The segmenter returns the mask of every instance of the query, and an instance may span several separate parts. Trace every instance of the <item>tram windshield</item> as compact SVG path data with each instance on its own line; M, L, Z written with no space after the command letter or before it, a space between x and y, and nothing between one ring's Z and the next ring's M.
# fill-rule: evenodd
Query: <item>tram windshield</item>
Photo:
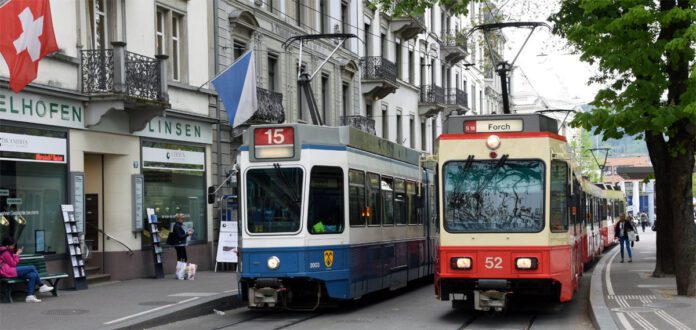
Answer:
M449 232L461 233L470 232L540 232L544 225L544 163L538 160L509 160L505 159L489 160L472 160L466 161L457 161L449 162L444 165L444 227Z
M246 198L247 220L247 230L251 233L276 233L297 232L300 228L300 219L303 173L300 168L284 168L277 167L268 169L250 169L246 175Z

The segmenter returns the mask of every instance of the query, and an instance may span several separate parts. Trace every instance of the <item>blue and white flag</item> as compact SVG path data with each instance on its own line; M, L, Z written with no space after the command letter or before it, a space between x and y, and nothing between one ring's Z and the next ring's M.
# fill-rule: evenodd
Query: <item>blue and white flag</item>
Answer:
M211 81L214 86L226 109L232 127L236 127L244 123L253 116L257 109L257 93L254 54L253 50L249 50L238 59L229 67Z

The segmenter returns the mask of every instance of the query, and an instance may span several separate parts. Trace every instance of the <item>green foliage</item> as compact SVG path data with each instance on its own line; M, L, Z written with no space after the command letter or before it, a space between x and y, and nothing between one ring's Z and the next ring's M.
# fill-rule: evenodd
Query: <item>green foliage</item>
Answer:
M390 12L395 16L422 16L425 12L425 10L432 7L437 4L441 5L447 8L454 14L466 14L468 11L468 4L473 1L480 2L482 0L372 0L369 5L374 9L379 9L384 12Z
M580 129L579 133L576 138L570 142L571 151L573 155L573 159L576 161L577 168L583 176L589 177L592 182L600 182L600 173L598 164L593 157L590 149L592 149L592 139L589 133L585 129ZM603 155L601 155L603 160Z
M669 139L677 138L680 133L675 124L684 120L696 125L696 78L693 71L684 75L674 74L686 63L693 63L696 40L696 12L693 2L682 1L624 0L564 0L558 13L549 18L554 24L554 32L566 38L581 55L582 60L599 65L599 74L592 78L592 82L601 83L607 86L597 94L593 103L596 107L592 112L578 114L572 124L593 130L594 134L602 134L605 139L620 138L625 134L634 135L642 133L664 135ZM670 144L673 150L679 144Z

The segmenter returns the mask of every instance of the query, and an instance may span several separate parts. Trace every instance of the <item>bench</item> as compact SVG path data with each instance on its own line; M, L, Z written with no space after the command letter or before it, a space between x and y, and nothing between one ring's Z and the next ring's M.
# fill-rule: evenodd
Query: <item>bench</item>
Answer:
M30 256L21 256L18 266L27 266L31 265L35 266L39 274L41 280L49 283L54 288L51 292L53 296L57 296L58 286L58 282L63 278L67 278L69 274L63 273L48 273L46 270L46 262L43 255L32 255ZM28 282L28 280L19 278L0 278L0 293L3 303L12 303L12 286L16 284L23 284Z

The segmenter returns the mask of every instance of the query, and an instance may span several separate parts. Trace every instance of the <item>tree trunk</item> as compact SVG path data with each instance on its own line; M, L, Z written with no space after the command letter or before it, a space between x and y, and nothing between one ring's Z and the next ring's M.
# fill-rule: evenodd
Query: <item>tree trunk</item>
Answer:
M674 247L673 234L673 218L669 201L671 200L670 177L667 166L670 161L667 151L667 146L662 136L656 136L646 131L645 138L653 168L655 179L656 219L656 262L653 276L658 277L674 276L675 272Z

